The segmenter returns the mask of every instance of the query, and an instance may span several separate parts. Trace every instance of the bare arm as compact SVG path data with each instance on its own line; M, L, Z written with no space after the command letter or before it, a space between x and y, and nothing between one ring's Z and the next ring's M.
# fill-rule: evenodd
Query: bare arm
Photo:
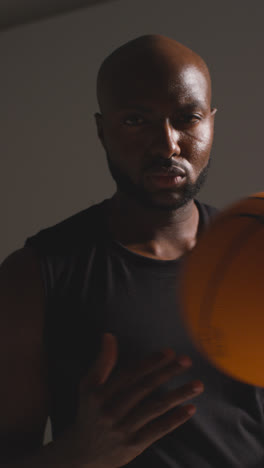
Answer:
M42 446L43 436L48 415L49 395L47 384L47 366L45 360L43 341L44 295L39 265L33 254L27 249L21 249L7 258L0 267L0 373L1 377L0 404L0 463L6 462L15 456L19 458Z

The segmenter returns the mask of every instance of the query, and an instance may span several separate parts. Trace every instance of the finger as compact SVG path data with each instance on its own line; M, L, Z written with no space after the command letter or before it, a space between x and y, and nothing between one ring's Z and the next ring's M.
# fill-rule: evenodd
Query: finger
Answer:
M97 358L94 364L91 369L86 376L82 379L81 384L81 390L85 391L103 384L107 380L113 369L117 361L118 354L118 350L117 341L115 336L109 333L104 333L102 339L102 344L101 349Z
M124 418L132 410L156 389L161 385L176 375L179 375L187 369L179 363L175 358L174 361L165 367L161 368L159 371L146 376L142 380L131 386L130 385L129 391L122 392L122 394L118 393L111 400L107 400L103 406L103 411L110 416L115 418L117 422Z
M142 402L135 410L130 412L125 419L118 424L118 427L122 427L125 432L129 431L134 433L141 429L142 427L183 403L199 395L204 391L204 387L202 381L194 381L174 390L146 402Z
M180 356L176 358L174 351L171 348L155 353L145 359L133 364L133 366L126 369L120 369L118 373L110 380L106 384L102 391L105 402L116 395L125 391L145 378L150 375L157 372L177 359L179 364L182 366L190 367L192 361L186 356Z
M145 426L137 432L131 437L130 444L136 446L142 445L144 449L148 447L189 420L193 415L196 411L196 407L192 404L188 404L179 408L172 414L163 416Z

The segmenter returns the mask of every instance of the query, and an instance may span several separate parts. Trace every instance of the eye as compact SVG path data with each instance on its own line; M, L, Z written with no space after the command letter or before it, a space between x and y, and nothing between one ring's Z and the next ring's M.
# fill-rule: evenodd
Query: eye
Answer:
M123 122L124 122L125 125L130 126L139 126L143 124L144 124L145 120L142 116L137 114L133 114L126 117Z
M181 120L186 123L194 123L200 120L201 120L201 116L196 114L187 114L183 116Z

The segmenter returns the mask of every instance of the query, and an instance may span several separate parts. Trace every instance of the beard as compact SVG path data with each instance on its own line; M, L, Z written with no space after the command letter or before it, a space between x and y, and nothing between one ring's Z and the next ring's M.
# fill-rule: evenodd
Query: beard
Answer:
M176 210L185 205L189 202L194 199L204 185L207 178L211 161L211 155L206 166L202 170L194 183L189 182L188 181L176 192L180 195L176 200L166 201L162 201L155 198L152 193L148 191L141 185L134 183L131 178L114 163L109 156L108 152L106 152L107 161L110 172L116 184L118 191L135 200L149 209L168 211ZM166 159L162 167L168 167L168 163Z

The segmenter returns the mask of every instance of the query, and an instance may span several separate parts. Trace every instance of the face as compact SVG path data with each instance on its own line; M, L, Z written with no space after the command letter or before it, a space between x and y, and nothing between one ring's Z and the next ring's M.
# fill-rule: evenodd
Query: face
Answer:
M170 70L165 72L159 76L145 74L142 80L130 78L121 86L113 90L112 95L102 115L96 115L99 136L106 152L109 169L117 185L119 195L127 196L152 209L165 210L176 210L195 197L206 180L210 161L210 154L213 138L213 123L216 110L210 108L210 93L205 76L200 70L193 66L185 66L180 71Z

